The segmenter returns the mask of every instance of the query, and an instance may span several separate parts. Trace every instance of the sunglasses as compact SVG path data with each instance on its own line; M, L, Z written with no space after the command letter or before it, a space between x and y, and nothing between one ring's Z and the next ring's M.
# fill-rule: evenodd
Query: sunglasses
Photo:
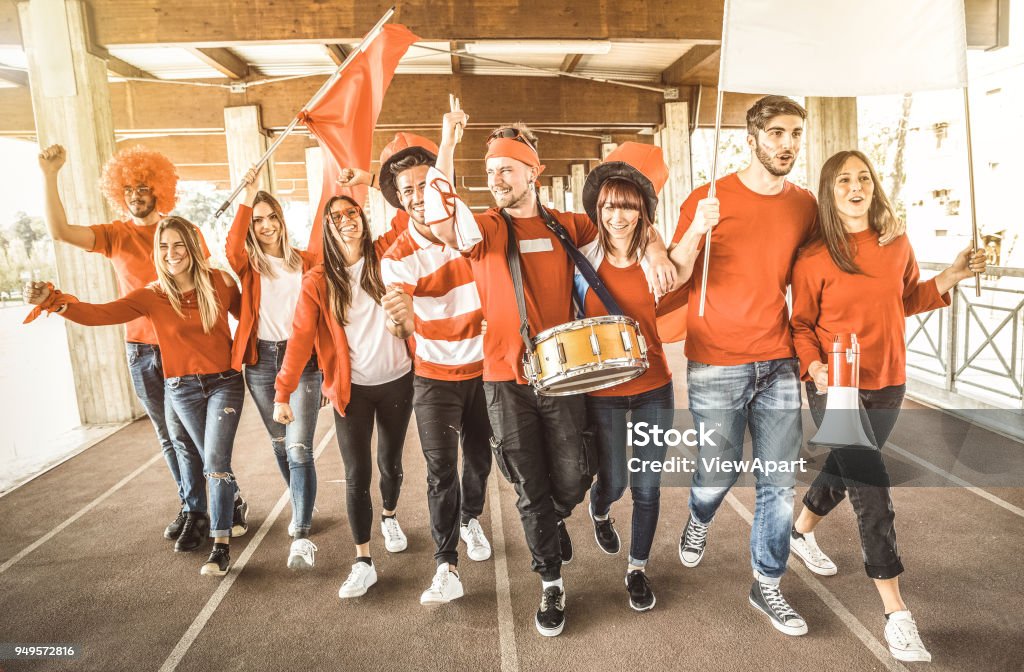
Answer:
M126 186L123 189L124 196L129 197L133 194L137 194L141 196L147 196L152 193L152 187L141 185L136 187Z
M536 145L527 138L519 129L512 127L505 127L494 130L488 137L486 145L488 145L495 140L501 138L511 139L525 144L536 152L538 151Z
M337 225L347 220L353 220L357 218L362 211L358 207L352 206L340 212L330 211L328 214L332 222Z

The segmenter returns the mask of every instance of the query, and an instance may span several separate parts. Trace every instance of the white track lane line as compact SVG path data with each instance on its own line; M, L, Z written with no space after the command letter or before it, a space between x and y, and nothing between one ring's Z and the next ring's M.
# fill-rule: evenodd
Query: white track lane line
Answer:
M788 570L794 572L868 649L889 672L908 672L907 668L894 658L889 652L887 647L882 645L860 621L808 570L803 565L800 561L789 563ZM749 525L753 526L753 514L730 492L724 499Z
M70 517L58 525L7 561L0 565L0 574L1 574L79 519L108 498L159 460L163 459L163 452L158 452L149 460L106 491L80 509Z
M495 572L501 672L519 672L518 654L515 640L513 615L511 603L510 584L506 553L506 540L504 535L500 488L498 481L500 475L494 470L489 477L488 496L490 511L491 532Z
M984 499L1011 512L1020 517L1024 517L1024 510L1012 504L981 488L975 486L967 481L948 472L920 457L888 441L885 447L935 473L944 477L951 482Z
M224 578L160 668L160 672L171 672L176 669L204 628L228 592L275 522L279 514L290 501L290 491L286 489L267 516L260 528ZM319 458L328 443L335 433L335 427L332 425L317 447L314 456L314 461Z

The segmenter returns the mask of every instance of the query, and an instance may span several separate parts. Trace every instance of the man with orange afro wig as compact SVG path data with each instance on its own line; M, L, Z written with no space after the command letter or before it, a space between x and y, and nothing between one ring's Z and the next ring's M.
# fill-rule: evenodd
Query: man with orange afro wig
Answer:
M138 146L117 153L104 165L100 189L112 206L126 217L109 223L86 226L69 224L59 193L57 176L66 159L65 148L53 144L39 154L39 164L45 178L45 219L53 239L108 257L114 266L122 296L157 280L154 262L154 236L159 221L175 207L178 177L174 165L163 154ZM164 537L175 541L175 551L189 551L200 547L209 529L202 457L169 404L165 404L163 367L155 331L148 318L140 318L128 323L126 331L126 350L133 384L139 399L153 423L169 469L176 482L181 508L175 519L164 530ZM234 537L245 531L245 504L240 498L236 501ZM199 236L205 252L209 254L200 231Z

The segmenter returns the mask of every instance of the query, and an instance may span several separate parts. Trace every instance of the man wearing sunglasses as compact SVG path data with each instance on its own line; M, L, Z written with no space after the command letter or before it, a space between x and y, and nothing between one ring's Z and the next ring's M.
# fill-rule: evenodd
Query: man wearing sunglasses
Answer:
M58 189L58 174L66 159L65 149L58 144L43 149L38 158L45 182L45 219L53 240L67 243L86 251L104 254L113 264L122 296L157 280L153 257L153 240L158 222L173 209L176 201L177 176L174 166L166 156L139 146L119 151L104 165L100 188L113 208L127 215L125 219L92 226L73 225L68 222ZM199 547L205 538L209 528L202 461L200 454L169 403L165 403L162 362L156 334L149 319L143 317L127 323L126 348L130 372L136 393L153 424L167 464L176 484L181 507L175 519L164 530L165 538L175 541L175 551L189 551ZM246 528L244 500L237 498L232 536L244 534ZM210 256L202 232L197 230L204 253Z
M588 424L582 394L558 397L538 396L525 378L522 363L525 346L516 305L517 301L506 253L510 226L517 242L530 337L573 319L571 300L574 264L544 221L535 184L544 167L540 162L535 138L523 124L497 128L488 139L486 161L488 185L497 207L475 216L459 216L430 225L437 238L460 251L470 260L488 330L484 335L484 391L493 434L492 448L501 473L514 485L519 496L517 503L534 569L542 578L542 598L534 623L542 636L558 636L564 627L565 592L560 570L573 558L572 544L564 522L586 495L598 466L596 449ZM577 248L597 239L597 228L586 215L549 210L550 215L565 228ZM670 284L676 278L660 238L655 231L656 244L650 253L653 262ZM437 166L448 166L455 142L441 145Z

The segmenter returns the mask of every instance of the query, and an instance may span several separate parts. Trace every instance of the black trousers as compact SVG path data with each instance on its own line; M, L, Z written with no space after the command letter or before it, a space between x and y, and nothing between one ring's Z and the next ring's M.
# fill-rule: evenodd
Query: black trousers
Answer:
M863 409L860 415L866 415L865 431L879 449L851 448L838 448L831 451L821 471L803 498L806 508L820 516L825 516L839 504L848 494L857 518L866 573L873 579L888 579L896 577L904 571L898 552L894 523L894 510L889 488L890 481L882 456L881 450L895 426L905 394L905 384L876 390L859 390L859 397ZM817 394L813 382L808 382L806 389L813 420L820 427L825 412L826 396Z
M517 505L532 558L532 567L545 581L560 578L561 556L556 526L559 520L569 517L574 507L583 500L597 471L598 459L595 441L587 426L585 403L583 395L559 397L539 397L531 386L508 382L483 382L488 412L494 437L492 446L497 464L504 477L513 484L518 494Z
M375 419L378 433L377 448L377 463L380 474L380 488L383 508L388 511L396 509L403 477L402 461L403 447L412 410L413 376L411 371L395 381L375 386L351 385L351 398L344 417L335 412L336 431L346 476L346 492L347 514L354 541L357 545L369 542L373 516L370 489L372 469L371 440Z
M428 504L436 563L457 564L460 522L479 517L483 511L487 479L491 469L492 459L489 444L491 433L484 397L481 377L460 381L446 381L414 376L414 408L420 440L426 463ZM460 439L462 444L462 471L461 486L458 470L458 458Z

